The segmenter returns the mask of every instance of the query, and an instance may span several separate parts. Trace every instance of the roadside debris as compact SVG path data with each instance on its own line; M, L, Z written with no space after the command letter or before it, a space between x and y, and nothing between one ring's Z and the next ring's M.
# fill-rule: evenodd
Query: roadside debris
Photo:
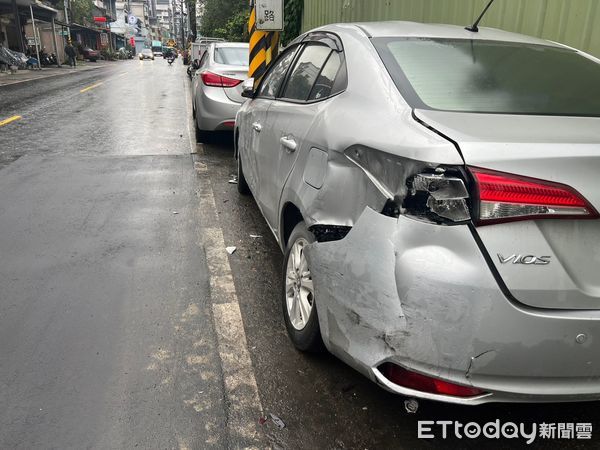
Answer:
M404 401L404 405L407 412L407 413L412 414L416 413L419 407L419 402L415 399L409 399Z
M201 173L202 172L206 172L207 170L207 165L201 162L195 162L194 164L194 168L197 172Z
M233 246L228 246L230 247L226 247L226 250L230 255L234 253L237 249L237 247Z
M175 214L179 214L178 211L172 211L172 214L177 215Z
M258 238L262 238L262 235L250 234L250 237L254 239Z
M285 424L279 417L271 413L269 413L270 416L272 421L277 427L277 428L281 429L285 428L286 425Z
M237 175L230 175L230 178L228 182L231 184L237 184L238 182Z

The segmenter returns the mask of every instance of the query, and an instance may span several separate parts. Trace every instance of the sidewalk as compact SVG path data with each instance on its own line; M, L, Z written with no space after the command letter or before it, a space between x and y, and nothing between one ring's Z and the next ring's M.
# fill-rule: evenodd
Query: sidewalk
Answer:
M54 67L44 68L40 70L28 70L30 69L18 70L14 75L9 72L4 73L0 73L0 87L3 86L41 79L69 74L102 68L119 62L121 61L102 61L93 63L91 62L78 62L77 68L72 68L67 65L63 65L59 68Z

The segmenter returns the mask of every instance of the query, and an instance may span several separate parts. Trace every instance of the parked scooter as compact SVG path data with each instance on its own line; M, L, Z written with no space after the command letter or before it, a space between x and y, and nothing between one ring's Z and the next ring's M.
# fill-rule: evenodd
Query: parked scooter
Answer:
M46 67L52 65L56 65L57 61L56 57L53 53L47 54L49 53L46 53L45 49L41 49L39 54L40 56L40 62L42 66Z

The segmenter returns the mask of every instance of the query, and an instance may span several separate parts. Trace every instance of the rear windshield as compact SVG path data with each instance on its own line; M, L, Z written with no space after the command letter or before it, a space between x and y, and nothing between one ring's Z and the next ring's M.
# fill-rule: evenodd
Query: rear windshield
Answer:
M249 52L248 48L244 47L215 47L214 58L216 63L228 65L245 66L249 64Z
M478 40L424 39L402 38L375 38L373 42L393 79L407 101L415 108L468 112L551 115L600 116L600 64L572 50L549 46Z

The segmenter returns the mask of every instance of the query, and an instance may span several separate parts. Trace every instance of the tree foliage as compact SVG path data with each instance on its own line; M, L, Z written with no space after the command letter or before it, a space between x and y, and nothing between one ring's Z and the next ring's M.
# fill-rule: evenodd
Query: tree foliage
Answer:
M69 9L69 21L72 23L85 24L93 22L93 8L94 6L92 0L68 0L67 5ZM64 7L64 1L66 0L61 0L58 4L58 9L62 11Z
M203 6L203 12L199 26L198 25L199 34L206 37L219 37L237 41L247 41L246 23L247 23L249 11L249 4L248 0L197 0Z
M298 36L301 32L304 0L285 0L284 15L284 29L282 33L281 40L283 45L287 45L292 40Z
M248 41L248 34L247 27L250 11L248 0L196 0L203 11L198 28L198 34L207 37L214 37L223 38L232 41ZM304 0L284 0L285 7L284 12L284 30L282 34L282 43L287 44L301 33L302 16Z
M196 6L197 0L186 0L186 4L189 17L190 21L190 32L192 36L190 37L193 41L197 34L197 25L196 10Z

